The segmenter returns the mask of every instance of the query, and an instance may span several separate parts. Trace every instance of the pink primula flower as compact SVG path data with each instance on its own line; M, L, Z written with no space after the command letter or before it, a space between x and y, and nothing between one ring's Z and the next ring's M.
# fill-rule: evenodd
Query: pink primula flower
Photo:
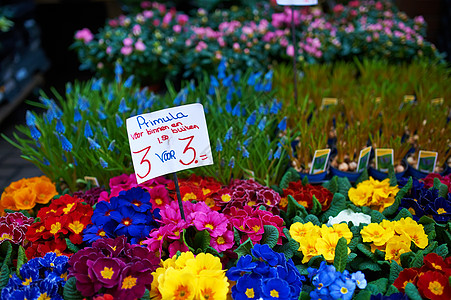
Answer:
M85 28L82 29L76 32L75 37L75 39L83 41L86 44L93 40L94 37L90 30L91 29Z
M184 14L179 14L181 15L178 15L176 19L178 24L180 24L182 26L186 25L189 19L188 15Z
M227 231L228 219L224 215L215 211L212 211L208 213L197 213L193 221L194 225L198 231L207 230L212 237L217 237L225 233L226 229Z
M123 42L124 46L128 47L132 45L133 43L133 39L132 39L128 37L124 39Z
M144 43L143 44L142 40L138 40L135 44L135 48L136 50L141 52L145 51L146 47Z
M233 231L229 230L228 230L223 234L221 235L216 237L212 237L210 241L210 245L219 252L222 252L232 248L235 244L234 239L234 235Z

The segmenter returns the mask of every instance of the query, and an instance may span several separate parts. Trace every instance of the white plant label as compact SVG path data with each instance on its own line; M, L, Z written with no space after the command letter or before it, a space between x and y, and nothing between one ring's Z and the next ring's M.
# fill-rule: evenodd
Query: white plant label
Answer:
M131 117L126 120L127 130L133 164L138 184L151 179L162 175L196 167L204 166L213 164L213 161L203 106L199 103L195 103L161 110L154 112Z

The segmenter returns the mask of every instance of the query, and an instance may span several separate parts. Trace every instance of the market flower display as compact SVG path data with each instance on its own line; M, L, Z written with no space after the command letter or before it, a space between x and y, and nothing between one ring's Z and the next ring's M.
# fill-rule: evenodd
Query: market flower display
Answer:
M381 212L386 208L390 206L394 203L396 194L399 190L398 186L391 187L388 178L382 181L377 180L370 177L369 180L359 183L356 188L352 187L348 193L350 199L355 205L360 206L367 206L373 209L377 210Z
M298 251L302 252L303 256L302 263L307 263L313 256L322 255L327 262L333 262L335 257L335 250L339 239L342 237L346 238L347 243L349 244L353 236L347 224L343 223L339 224L335 224L329 227L324 224L320 227L310 222L304 224L297 222L292 224L289 230L292 238L299 243L299 247ZM348 255L351 251L348 247Z
M1 300L18 299L64 299L60 293L66 282L68 277L68 257L63 255L58 255L53 252L48 252L42 257L34 258L21 266L20 273L12 275L7 284L1 291Z
M230 268L226 274L230 281L237 281L231 290L233 299L272 299L276 298L287 299L298 299L305 277L300 274L291 259L287 260L283 254L275 252L267 245L255 244L251 251L251 255L246 255L239 258L235 267Z
M0 199L1 216L4 214L4 209L15 210L30 210L34 208L36 204L47 204L53 197L57 195L55 184L51 182L49 178L45 176L38 177L26 178L11 183L3 192Z
M147 248L136 245L129 245L125 236L121 236L114 239L104 238L97 240L91 246L80 250L71 257L69 261L69 277L75 277L77 280L77 289L84 297L91 297L97 295L101 289L103 293L111 294L116 299L134 299L142 297L146 289L150 290L150 286L152 282L152 276L149 274L154 271L158 264L158 260Z
M229 283L219 258L209 253L200 253L195 255L191 252L184 252L179 255L175 255L171 258L161 261L160 266L152 274L153 278L150 296L154 299L213 299L226 300L229 289Z

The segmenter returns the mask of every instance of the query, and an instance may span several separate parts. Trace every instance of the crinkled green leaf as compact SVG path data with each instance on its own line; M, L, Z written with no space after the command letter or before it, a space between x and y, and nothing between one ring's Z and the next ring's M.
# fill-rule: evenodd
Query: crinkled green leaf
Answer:
M383 277L368 283L368 285L375 285L373 286L377 287L378 293L382 293L383 294L386 292L388 284L388 279L384 277Z
M438 246L438 242L436 241L430 241L427 247L423 250L423 254L426 255L431 252Z
M357 256L357 254L352 252L347 256L347 264L351 263Z
M424 255L422 250L419 250L414 256L411 262L411 263L410 267L415 268L421 268L419 267L423 266L423 261Z
M448 186L445 184L441 183L439 187L439 191L438 196L441 197L445 198L445 199L447 198L448 190Z
M205 251L210 244L211 237L208 231L207 230L203 230L197 232L194 237L194 243L193 248L198 249L202 249L202 251Z
M381 270L380 266L376 263L369 261L365 261L361 263L360 263L358 267L359 269L363 271L364 270L377 271L381 271Z
M74 277L70 277L66 282L63 289L63 298L66 300L80 300L84 299L84 298L81 293L77 290L76 285L76 278Z
M393 164L388 167L388 174L389 182L390 186L397 186L397 179L395 173Z
M370 300L371 298L372 293L368 290L362 290L358 292L354 298L354 300Z
M299 222L299 223L303 223L305 222L304 219L297 215L292 219L292 224Z
M299 264L301 265L296 265L296 267L299 271L301 275L306 275L304 276L308 275L308 266L305 264Z
M2 265L7 265L8 267L11 263L12 247L12 246L10 241L7 240L0 244L0 252L2 260Z
M322 225L317 216L313 215L314 214L310 214L308 215L304 218L304 222L306 223L310 222L314 225L320 226L321 228L321 224Z
M307 291L303 291L300 293L299 300L309 300L311 299L309 293L305 292ZM307 274L303 274L306 275L308 275L308 271ZM302 272L301 275L303 275Z
M411 218L413 219L412 215L406 208L402 208L396 216L395 215L394 221L398 221L402 218Z
M390 264L389 282L391 284L398 278L399 274L403 269L396 261L392 260Z
M426 224L434 224L436 223L433 218L431 218L427 216L423 216L419 219L418 224L428 225Z
M399 293L398 289L392 284L391 283L388 287L386 294L386 296L389 296L395 293Z
M285 173L283 176L279 185L281 189L285 189L288 188L290 182L295 182L299 180L300 178L300 176L298 172L293 168L289 168Z
M352 186L347 177L339 177L338 180L339 193L343 195L347 200L348 198L348 192L349 190Z
M275 226L271 225L264 225L264 232L261 239L260 244L265 244L269 245L270 248L272 248L276 245L279 238L279 234L278 230Z
M370 217L371 215L371 222L374 223L381 223L386 217L380 212L375 210L371 210Z
M72 252L75 253L79 251L79 248L71 242L69 238L66 238L67 249Z
M278 193L279 195L283 195L283 191L279 186L275 185L271 185L271 189L272 189Z
M302 179L302 181L301 181L303 186L307 186L305 185L309 184L308 176L304 176Z
M146 289L143 295L140 299L141 300L149 300L150 298L150 293L148 289Z
M448 246L445 244L443 244L435 248L432 252L433 252L443 257L444 258L446 258L449 252Z
M320 214L322 210L322 206L320 202L318 200L315 195L312 195L312 201L313 205L311 210L310 213L311 214L316 215Z
M0 291L1 293L1 289L5 287L7 285L10 278L10 271L9 267L5 264L4 263L0 269Z
M406 267L404 268L409 268L413 259L414 255L414 253L410 251L411 252L402 253L400 256L401 266Z
M234 241L238 246L240 243L240 239L241 239L239 230L235 227L234 228Z
M324 187L329 190L332 194L334 194L338 192L338 176L333 176L332 179L324 183L323 186Z
M248 238L245 242L241 244L238 248L233 251L236 253L237 253L238 257L239 258L248 254L251 254L251 249L253 248L253 244L250 238Z
M18 251L17 266L16 271L17 277L18 275L21 279L20 273L20 269L24 263L25 264L27 262L27 258L25 253L25 249L20 245L19 246Z
M431 241L435 239L436 237L435 223L431 223L424 225L424 227L423 228L425 233L428 237L428 240Z
M315 256L311 258L310 259L308 263L308 266L311 267L319 267L322 261L324 261L324 257L322 255L319 255Z
M375 261L377 259L376 255L372 252L371 251L369 247L363 244L358 244L357 247L361 252L369 258Z
M355 183L356 186L360 183L364 181L369 180L368 170L366 169L364 169L364 170L361 174L357 179Z
M347 207L346 203L346 199L343 195L339 193L335 193L331 202L329 209L324 212L321 217L322 222L325 223L328 221L329 217L336 217L341 211L346 209Z
M338 242L335 248L334 265L337 271L342 272L345 270L347 262L348 251L347 242L346 238L342 237L341 237Z
M408 284L407 282L405 289L405 293L408 297L411 300L421 300L423 299L417 289L413 283L409 282Z
M288 221L292 221L290 220L299 212L301 217L305 218L304 217L308 214L305 208L305 207L300 204L290 195L288 195L287 198L288 203L287 206L287 217Z
M442 183L441 183L440 179L436 177L437 178L434 178L433 182L433 186L429 189L435 189L440 190L440 187Z
M411 176L408 180L408 181L404 187L400 189L395 197L395 199L399 200L399 201L404 198L404 197L410 190L412 186L413 182L412 178Z
M381 259L385 259L385 252L382 251L378 249L375 249L374 254L375 254L377 258Z
M348 247L352 250L350 251L354 251L358 244L359 244L363 241L362 240L360 235L356 236L354 236L351 240L351 241L348 245Z

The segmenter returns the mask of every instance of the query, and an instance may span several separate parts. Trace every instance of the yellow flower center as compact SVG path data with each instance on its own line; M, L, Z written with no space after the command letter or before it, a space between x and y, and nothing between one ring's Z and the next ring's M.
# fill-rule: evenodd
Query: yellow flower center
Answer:
M56 222L56 223L51 225L51 228L50 233L55 234L61 229L61 224L60 222Z
M160 205L164 202L160 199L162 198L157 198L156 197L155 202L157 205Z
M279 294L277 290L274 289L270 291L271 298L272 297L279 298Z
M250 201L246 204L249 206L253 206L257 203L254 201Z
M84 227L84 224L78 221L74 221L76 222L70 223L68 227L72 230L73 230L75 234L79 234L83 231Z
M136 286L137 278L133 277L130 275L123 280L122 285L122 289L130 289Z
M414 209L412 208L408 208L408 211L414 216L416 213Z
M63 209L64 214L68 214L73 206L76 204L74 203L70 203L68 204L67 204L66 208Z
M298 203L305 207L308 207L308 203L305 201L299 201Z
M442 267L441 266L434 263L432 263L432 265L435 269L442 270Z
M29 278L25 278L25 281L21 283L24 285L25 286L31 285L29 284L32 283L32 278L31 277Z
M0 237L0 241L7 239L12 240L12 236L9 234L5 233Z
M443 285L439 282L437 281L432 281L434 282L430 282L428 287L431 292L435 295L442 295L444 290L444 289Z
M61 278L65 280L66 282L67 280L67 275L68 275L66 271L65 273L61 274L60 277Z
M247 288L245 294L248 298L253 299L255 294L253 288Z
M193 193L189 193L185 194L182 200L186 202L187 201L192 200L196 200L197 198L195 194Z
M189 299L191 295L186 286L180 285L175 292L174 297L175 300L180 300Z
M225 194L221 196L221 201L225 202L229 202L231 200L231 196L229 194Z
M205 202L207 205L208 206L211 208L212 207L214 207L215 203L213 199L212 198L208 198L204 200L206 201Z
M104 236L106 235L105 231L102 230L102 231L98 233L98 235L103 237Z
M438 214L443 214L448 212L444 209L442 207L441 209L440 207L437 211Z
M36 230L36 233L43 232L45 230L45 226L41 226L40 228Z
M46 294L48 293L44 293L40 295L37 299L38 300L51 300L51 297Z
M341 287L340 292L343 294L347 294L348 292L347 288L343 287Z
M106 279L111 279L114 273L113 268L109 268L105 266L103 270L103 271L100 272L102 277Z
M126 218L122 220L122 224L125 224L123 225L128 226L132 224L131 220L129 219L131 218L126 217L128 218Z
M225 241L223 237L221 236L217 238L217 244L221 245L225 243Z
M259 231L261 227L257 225L256 225L252 227L252 229L254 232L258 232Z
M208 223L208 224L205 225L205 227L210 229L213 230L214 228L214 226L213 225Z
M204 188L202 189L203 195L206 195L210 193L212 191L209 189Z

